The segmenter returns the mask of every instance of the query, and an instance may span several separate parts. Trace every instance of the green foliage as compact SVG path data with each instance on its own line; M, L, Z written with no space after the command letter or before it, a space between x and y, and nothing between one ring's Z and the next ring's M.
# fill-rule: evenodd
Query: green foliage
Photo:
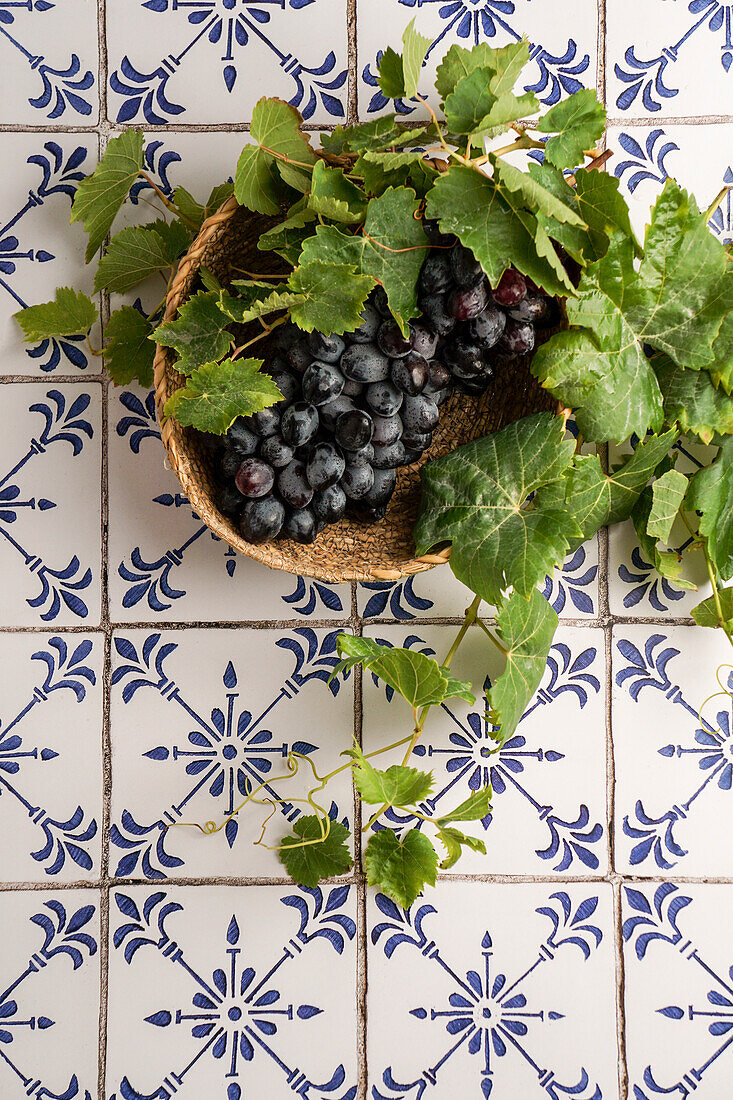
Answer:
M391 829L384 829L372 834L365 852L365 866L368 884L383 891L405 909L409 908L426 885L435 886L438 861L437 853L429 840L420 831L413 829L407 831L402 842Z
M54 300L25 308L14 315L23 332L25 341L34 343L48 338L87 334L97 319L97 308L89 296L69 288L59 287L56 291Z
M367 206L367 196L352 181L347 178L341 168L330 168L322 161L318 161L313 169L311 190L308 196L308 206L314 213L338 222L350 224L358 223L364 220Z
M101 161L92 174L81 181L77 189L72 206L71 222L81 221L89 237L86 252L86 262L90 261L101 246L129 192L130 188L142 170L143 160L144 135L140 130L128 129L118 137L110 139Z
M176 188L172 196L172 201L179 210L184 221L193 231L198 231L205 220L217 211L222 204L233 194L234 186L232 182L226 182L213 188L205 204L201 204L183 187Z
M313 815L306 815L297 819L293 827L293 834L283 838L279 850L279 858L294 881L308 888L315 888L322 879L347 873L354 863L346 842L350 834L348 829L338 821L325 820ZM328 831L324 837L326 827Z
M436 819L436 824L443 825L450 823L477 820L481 820L490 813L492 792L490 786L485 786L475 791L472 791L468 798L461 803L452 811Z
M452 133L469 136L473 143L478 144L485 138L492 137L506 129L508 124L533 114L539 109L539 103L533 93L526 93L516 98L509 88L498 94L495 90L495 83L499 75L489 66L475 69L459 79L445 101L445 113L447 126Z
M298 297L290 309L290 315L295 324L306 332L315 330L327 333L341 333L354 330L359 324L367 296L374 286L374 281L369 275L359 273L355 265L315 260L308 262L304 260L291 276L288 285Z
M238 416L248 416L275 403L282 398L282 393L269 375L260 373L262 359L242 359L232 360L227 358L221 363L209 362L192 372L185 386L175 391L166 403L164 411L166 417L175 417L181 425L194 427L205 432L223 435Z
M669 469L654 481L652 487L652 503L650 512L647 522L647 533L653 538L667 542L675 519L683 502L688 486L688 480L685 475L674 469Z
M98 291L102 289L122 293L135 287L144 279L174 265L191 242L191 235L180 222L168 223L161 220L144 227L127 227L113 237L99 263L93 287Z
M714 567L723 580L729 580L733 575L733 437L727 437L721 443L718 454L712 464L699 470L691 480L686 502L688 509L700 512L699 531L707 539L707 548Z
M132 306L123 306L112 314L105 328L106 343L104 355L108 372L116 385L128 385L136 379L142 387L149 388L153 385L153 362L155 349L150 340L153 327L149 319Z
M369 638L340 634L337 640L337 649L341 660L332 675L336 676L359 664L379 678L400 695L415 709L438 704L449 698L458 697L471 703L475 701L470 684L456 679L433 659L418 651L384 645Z
M449 869L456 863L462 854L462 847L467 847L482 854L486 854L486 846L483 840L467 835L452 827L438 828L438 838L445 848L447 853L446 857L439 864L441 870Z
M431 40L419 34L415 29L414 17L402 33L403 52L400 56L390 46L385 50L379 65L378 82L383 93L388 99L411 98L416 96L421 69L426 55L431 45Z
M219 293L206 291L198 293L183 304L176 319L160 325L151 336L158 344L175 349L179 356L176 366L181 373L188 375L199 368L223 357L233 345L233 338L227 327L232 321L219 308Z
M490 717L496 729L496 739L502 744L513 734L526 708L532 699L543 675L558 621L557 614L537 589L533 589L528 598L524 598L516 591L502 603L497 614L497 635L506 652L506 667L489 691Z
M455 45L451 46L437 68L436 81L436 88L444 102L454 90L461 79L478 68L490 69L493 79L493 93L497 96L512 91L523 69L529 60L529 44L525 38L518 42L496 49L483 42L471 49Z
M632 510L631 517L643 556L661 576L674 582L677 586L688 589L694 589L695 585L683 577L681 555L673 550L660 550L657 538L649 533L648 529L653 505L653 486L647 486L640 496L638 501Z
M605 131L606 112L593 89L582 89L573 95L559 101L541 118L536 128L539 132L554 134L545 143L544 152L546 161L558 169L574 168L582 163L585 150L592 148Z
M317 160L307 136L301 129L302 120L296 109L280 99L264 98L258 101L253 109L250 131L253 143L245 146L240 156L235 177L234 192L239 203L251 210L266 214L279 214L282 204L292 193L291 189L303 193L310 189L312 168Z
M690 613L697 625L705 627L716 628L727 626L728 630L733 629L733 587L721 589L718 594L719 602L719 609L715 596L711 596L694 607Z
M666 356L659 355L652 362L663 397L665 420L670 423L677 423L681 431L698 435L704 443L711 443L716 434L725 435L733 433L733 398L722 388L717 388L708 370L692 371L676 365Z
M401 147L412 143L426 134L426 128L410 128L399 123L395 115L385 115L371 121L347 127L337 126L331 134L324 133L321 138L323 150L336 156L346 153L360 154L370 150L383 150Z
M385 770L375 769L363 756L359 761L359 766L354 769L354 778L356 786L364 802L372 804L386 804L399 807L406 807L419 803L429 795L433 787L432 773L428 773L406 766L394 765Z

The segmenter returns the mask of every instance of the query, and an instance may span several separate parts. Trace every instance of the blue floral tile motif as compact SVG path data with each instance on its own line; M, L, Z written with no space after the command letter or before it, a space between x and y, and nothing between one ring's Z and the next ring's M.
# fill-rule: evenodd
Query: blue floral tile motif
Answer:
M370 915L373 970L369 992L381 998L405 983L410 992L395 996L395 1009L390 1021L391 1039L374 1025L370 1058L372 1100L416 1100L423 1097L473 1096L487 1100L491 1095L599 1100L611 1094L599 1082L598 1069L608 1078L602 1047L577 1033L579 1003L570 1001L562 984L580 982L587 992L598 980L606 947L607 887L596 889L585 884L570 891L541 887L479 888L444 886L404 911L381 893L374 897ZM570 1059L560 1052L570 1037L571 1013L576 1020ZM514 917L512 929L505 924L510 895ZM599 1001L608 1001L610 981L605 989L596 987ZM588 965L595 977L582 973ZM460 901L470 913L461 912Z
M185 4L177 0L144 0L139 7L158 17L149 26L156 38L171 31L176 47L152 64L136 61L136 54L125 54L110 75L110 87L118 98L117 123L136 121L161 126L191 110L178 100L183 98L186 85L178 75L179 70L188 75L189 87L197 70L190 65L193 57L202 65L201 52L208 50L219 71L219 89L232 99L242 91L242 71L251 79L252 59L265 60L264 75L280 68L288 78L289 102L298 109L306 120L339 120L344 118L347 72L336 52L321 45L309 46L307 65L302 57L287 48L287 41L299 40L303 44L303 32L299 32L300 13L313 6L328 7L322 0L194 0ZM330 42L336 38L333 23L330 29Z
M318 761L319 742L279 734L278 713L311 682L317 682L336 699L344 685L341 679L328 680L338 660L336 653L337 631L317 634L311 628L298 628L274 639L275 647L290 654L295 666L285 680L273 684L266 704L252 711L246 707L253 688L237 669L239 662L235 654L219 674L218 700L213 707L201 708L190 701L188 692L170 677L166 667L179 645L168 635L149 633L141 643L120 635L113 640L117 658L112 680L124 708L142 691L150 689L175 706L181 722L168 716L165 743L155 744L162 731L154 726L140 738L151 792L160 788L161 773L166 772L164 789L176 789L176 800L167 807L146 800L147 816L143 822L123 804L110 831L114 854L112 869L116 877L141 876L159 880L187 865L182 855L187 849L186 832L169 831L169 826L196 818L203 800L206 814L219 824L253 792L274 807L287 828L301 815L303 806L287 799L301 794L290 785L285 760L289 752L300 754L310 778L309 760ZM230 816L223 831L227 848L240 850L257 837L258 828L240 828L240 816ZM330 816L344 820L344 808L331 802ZM254 642L260 661L264 652L261 639ZM350 730L342 732L343 747L349 744ZM265 636L268 648L273 642L272 636Z
M91 117L96 106L95 76L87 66L88 61L66 47L64 32L59 36L59 12L55 11L59 6L67 9L67 16L79 16L65 0L26 0L3 0L0 4L0 55L10 59L3 62L3 67L14 64L31 73L35 89L26 101L37 119L60 120L75 125L93 121ZM17 112L21 103L14 104L9 87L6 95ZM96 13L90 13L93 21L96 31ZM44 55L47 48L50 56Z
M558 765L573 767L573 745L561 734L562 720L555 726L553 711L561 700L566 721L576 722L589 703L593 714L600 705L602 654L595 645L571 646L561 641L552 646L543 683L525 713L515 734L498 749L492 738L493 728L486 719L490 678L485 681L473 710L453 700L428 720L423 737L414 750L415 764L434 772L434 792L417 808L427 817L438 817L473 792L490 783L493 791L492 811L471 831L485 840L488 856L466 854L460 869L488 873L495 870L494 860L508 858L512 872L595 874L607 859L604 825L596 817L602 806L579 801L568 785L568 772L553 775ZM371 677L365 688L365 745L376 747L376 731L396 736L401 700L394 701L385 715L373 696L379 692L386 700L391 693ZM408 828L422 828L425 822L391 808L372 827L375 831L388 826L400 834ZM415 634L404 638L378 638L383 642L402 645L432 655L436 650ZM507 842L518 847L507 858L503 848L510 819L512 832L521 836Z
M38 227L35 221L38 208L50 204L60 213L62 225L68 220L68 209L63 199L73 200L79 182L94 166L90 164L88 148L82 143L72 147L67 143L50 140L45 142L40 150L27 157L26 163L37 173L35 184L25 192L21 205L10 209L6 207L0 215L0 299L4 298L11 313L32 304L24 288L37 279L36 266L58 261L59 257L47 248L37 247ZM62 339L47 339L24 349L26 354L41 371L68 370L69 365L84 370L90 361L82 338L71 337Z
M9 434L5 441L7 452L0 462L0 545L5 546L5 560L12 559L14 575L24 577L23 590L32 592L24 599L34 622L84 621L89 616L90 596L98 597L93 585L95 571L88 563L88 547L80 547L79 554L67 555L54 537L68 512L67 491L60 499L54 486L54 475L62 459L74 468L94 437L98 410L93 405L90 393L76 389L32 390L26 387L13 387L13 400L24 399L29 435L20 440ZM47 532L47 543L38 542L44 528ZM55 513L60 501L63 514L59 520ZM6 615L15 613L7 600ZM70 447L64 457L57 452ZM80 481L80 490L87 487ZM12 392L8 386L6 397Z
M207 943L196 942L196 928L186 922L192 907L191 891L113 892L113 963L121 984L137 976L133 1002L124 1009L132 1027L140 1026L144 1058L131 1059L129 1049L114 1061L124 1064L124 1075L110 1080L112 1100L150 1100L175 1094L237 1100L250 1095L286 1096L292 1092L310 1100L353 1100L357 1093L349 1051L354 1048L353 1020L335 1014L338 997L306 967L326 967L353 1001L353 944L356 934L352 888L347 885L283 893L269 888L249 888L246 896L202 888L211 907L207 922ZM156 1041L156 1030L164 1045L156 1063L170 1057L176 1060L161 1067L145 1057L146 1047ZM155 965L154 952L161 958L161 981L153 988L139 977ZM253 909L256 916L269 922L270 934L264 941L253 934ZM173 966L178 984L167 989L166 974ZM112 1011L119 1009L112 986ZM330 1060L324 1076L320 1067L325 1060Z
M79 1054L83 1045L94 1049L95 1032L84 1032L98 995L98 908L85 893L67 892L46 901L37 895L4 895L0 907L7 948L14 944L20 957L0 958L0 1086L4 1099L31 1097L44 1100L90 1100L96 1093L96 1066L90 1066L88 1056ZM67 989L66 997L53 996L52 980ZM64 1057L57 1057L59 1042L67 1044ZM82 1005L74 1002L74 995L85 998ZM75 1068L71 1073L66 1070L68 1062ZM19 954L29 945L29 955Z
M623 932L627 962L627 1011L629 1015L630 1084L632 1100L655 1100L659 1095L683 1098L700 1089L700 1095L713 1098L726 1096L729 1086L733 1013L733 969L725 943L709 935L722 911L729 911L730 887L703 886L685 887L666 881L660 885L622 886Z

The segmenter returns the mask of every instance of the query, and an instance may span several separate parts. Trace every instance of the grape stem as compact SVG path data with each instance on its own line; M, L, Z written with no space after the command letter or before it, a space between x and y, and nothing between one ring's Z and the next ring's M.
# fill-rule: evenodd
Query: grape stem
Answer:
M164 193L161 189L146 172L140 171L138 174L140 178L144 179L153 189L166 208L176 215L176 217L187 223L193 229L197 231L198 227L194 221L186 216Z

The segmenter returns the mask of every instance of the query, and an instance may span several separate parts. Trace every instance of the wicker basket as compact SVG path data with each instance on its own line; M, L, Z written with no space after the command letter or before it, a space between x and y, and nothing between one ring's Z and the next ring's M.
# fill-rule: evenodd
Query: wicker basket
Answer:
M284 539L254 546L243 539L232 522L216 509L210 456L197 433L161 416L167 398L186 381L175 369L175 356L172 350L157 346L154 369L156 404L166 451L194 511L216 535L236 549L270 567L332 583L354 580L395 580L447 562L450 548L416 559L412 531L420 504L420 465L530 413L555 407L555 403L530 375L527 361L512 362L512 385L503 384L478 399L455 394L441 407L441 418L431 446L418 463L398 471L397 486L384 520L368 526L347 518L324 529L311 546ZM181 262L168 294L165 320L172 319L194 290L200 266L207 267L225 285L238 273L272 269L274 253L257 250L259 235L277 220L249 212L231 198L202 225L200 233ZM255 354L263 354L257 344Z

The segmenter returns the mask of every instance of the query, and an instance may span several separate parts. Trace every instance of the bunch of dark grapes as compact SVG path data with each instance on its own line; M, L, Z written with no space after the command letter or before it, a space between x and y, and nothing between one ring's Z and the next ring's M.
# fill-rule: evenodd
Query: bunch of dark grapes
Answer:
M289 323L278 329L268 367L284 398L271 408L235 422L227 432L218 462L222 483L217 500L221 511L233 519L246 540L256 544L280 537L311 544L325 525L339 521L346 512L368 523L384 517L396 484L396 469L417 461L431 443L442 405L454 391L478 397L486 391L502 364L534 350L535 328L555 323L555 303L516 270L508 269L493 290L472 252L427 222L426 229L433 245L422 267L419 283L420 319L410 324L407 338L394 321L381 286L372 293L357 331L346 335L305 334Z

